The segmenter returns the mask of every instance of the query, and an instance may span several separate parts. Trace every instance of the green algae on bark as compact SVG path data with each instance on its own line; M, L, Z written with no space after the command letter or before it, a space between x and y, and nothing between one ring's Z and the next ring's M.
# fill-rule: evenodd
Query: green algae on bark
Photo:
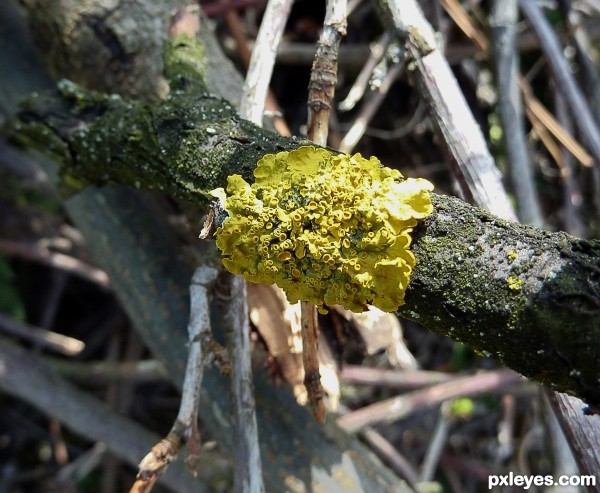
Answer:
M434 331L465 343L480 352L519 372L556 390L576 395L597 407L600 399L600 242L580 240L565 233L553 233L503 220L454 198L432 195L435 212L415 228L413 250L418 262L399 314L415 320ZM510 278L519 279L519 289L513 289Z
M400 313L421 323L433 331L463 342L509 367L556 390L576 395L596 407L600 407L600 356L600 242L580 240L563 233L552 233L505 221L456 199L432 194L434 213L415 227L412 247L416 262ZM53 158L62 158L63 172L69 183L82 184L118 183L160 191L195 204L208 205L210 191L226 185L228 175L240 174L250 183L255 165L264 155L293 150L307 143L299 139L283 138L241 119L227 102L204 94L197 85L183 85L172 91L167 100L155 105L127 101L119 97L88 92L66 82L61 84L58 97L34 95L25 105L15 129L17 140L50 153Z

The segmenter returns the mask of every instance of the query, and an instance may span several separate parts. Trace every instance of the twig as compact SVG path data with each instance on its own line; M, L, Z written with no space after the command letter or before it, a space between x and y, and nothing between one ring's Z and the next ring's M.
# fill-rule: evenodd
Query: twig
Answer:
M73 362L55 358L46 358L46 363L63 376L74 382L92 384L104 384L110 382L117 382L126 381L140 383L164 380L168 380L168 374L162 363L156 360L127 361L123 362L108 362L104 361L90 362Z
M445 58L437 48L433 31L414 0L390 0L386 2L395 25L407 40L407 53L416 66L418 78L423 96L427 103L454 172L460 183L462 192L467 199L506 219L516 220L516 216L502 183L500 174L488 149L482 133L473 116Z
M369 123L383 102L388 93L390 88L395 80L400 76L405 65L399 60L389 71L385 76L380 86L376 89L370 92L367 100L362 107L360 113L355 119L349 131L347 132L340 145L340 152L351 152L365 132Z
M188 357L182 392L182 397L178 414L173 426L166 437L156 444L152 449L142 460L139 465L139 471L131 492L143 491L149 492L154 483L165 471L169 464L173 461L184 444L188 441L188 463L195 473L198 466L199 441L198 420L198 411L203 370L210 356L209 343L211 339L208 297L208 292L218 273L217 269L207 266L200 266L194 274L190 286L190 318L188 326L189 348Z
M369 444L374 453L379 456L382 460L402 478L408 483L413 490L417 491L418 474L412 465L388 440L372 427L366 427L359 432L362 439ZM337 410L343 415L349 412L345 406L340 405Z
M405 417L415 412L426 409L449 399L466 395L474 395L498 390L522 380L521 376L509 370L503 369L477 375L457 378L453 381L434 385L422 390L415 391L382 401L362 408L338 419L338 424L348 432L356 432L369 425L390 423Z
M74 460L60 469L55 478L60 483L68 481L75 483L80 481L83 479L98 466L104 456L106 455L107 447L104 442L97 442L93 447L83 453Z
M108 276L102 271L85 263L76 258L59 253L52 252L39 246L5 239L0 239L0 252L4 254L36 261L81 277L103 287L108 287L109 283Z
M347 4L346 0L327 0L326 11L324 25L317 47L311 73L308 102L309 112L307 135L309 139L320 145L325 146L327 142L329 116L333 103L333 97L337 80L337 64L340 41L346 33L346 20Z
M276 54L291 8L292 0L269 0L263 18L252 54L244 86L240 108L240 113L253 122L262 126L262 122L264 109Z
M514 437L513 437L515 425L516 401L514 394L505 394L502 398L502 411L501 418L498 424L497 440L498 444L495 454L495 467L499 467L505 460L512 456L514 449Z
M580 472L572 450L558 421L556 413L551 404L547 394L542 391L541 405L547 434L548 434L555 466L554 473L557 476L574 476ZM561 488L561 493L579 493L579 487L573 486Z
M219 278L216 291L223 318L223 325L227 337L232 367L231 376L233 429L235 446L233 450L234 478L233 491L237 493L261 493L265 491L263 483L261 458L259 445L250 353L248 303L246 292L246 282L242 277L223 272Z
M368 86L369 80L375 68L384 55L392 39L389 29L381 36L377 42L373 43L370 47L370 53L368 58L344 100L338 105L338 109L342 111L348 111L352 109L363 96Z
M434 431L428 445L422 465L419 477L420 482L426 482L430 481L434 478L436 469L441 457L444 447L447 442L451 420L447 406L442 405Z
M350 365L344 365L341 372L341 379L346 383L357 385L373 385L390 388L407 390L420 388L435 384L452 381L455 377L444 372L424 371L415 370L407 371L393 370Z
M311 71L311 75L309 83L307 135L309 139L322 146L326 146L329 127L329 121L337 77L337 63L340 42L346 31L347 0L327 0L324 26L319 39ZM305 373L304 383L307 390L309 404L316 419L322 423L325 419L325 409L323 399L323 391L320 380L317 350L318 330L316 308L309 303L302 301L300 305L303 348L303 361Z
M590 167L594 164L594 159L572 136L571 132L558 122L554 116L550 113L534 95L530 85L524 77L519 77L519 86L523 94L526 110L529 118L533 125L535 120L539 122L584 166Z
M392 469L402 478L408 483L413 490L418 491L417 486L418 478L417 474L412 465L387 439L372 427L365 427L360 433L362 439L369 444L372 450Z
M579 214L583 204L581 187L576 178L576 164L571 153L570 154L563 146L560 150L564 166L561 169L561 176L563 183L563 207L562 228L567 232L575 236L582 238L586 238L586 227ZM562 94L555 90L554 93L555 109L557 117L562 127L571 133L573 125L571 116L568 111L566 103Z
M597 444L600 440L600 418L596 415L591 416L585 415L581 410L586 407L583 402L577 398L556 392L548 392L548 396L560 424L573 451L580 470L580 474L591 475L597 475L600 458L600 449ZM600 487L598 483L594 486L589 486L588 491L594 493L600 493Z
M422 101L420 101L411 117L409 121L392 130L386 130L367 127L364 131L365 135L374 137L383 140L394 140L399 139L413 132L417 126L422 122L426 114L425 112L426 108Z
M0 313L0 330L7 333L20 337L42 347L51 349L67 356L73 356L78 354L84 349L85 344L80 340L51 331L19 322Z
M579 66L583 85L588 95L592 102L592 110L597 122L600 122L600 78L597 67L597 63L594 59L594 49L591 37L588 32L581 16L579 12L572 8L572 0L559 0L559 5L562 11L567 25L572 33L572 41L577 50L577 59Z
M513 188L516 198L518 214L521 222L539 227L544 223L541 212L538 198L533 179L533 169L526 143L521 100L517 83L518 75L516 43L516 24L518 17L517 0L495 0L490 23L492 27L493 44L498 82L498 102L502 124L505 147L509 162Z
M471 21L467 13L460 3L456 0L440 0L443 7L456 24L473 42L479 49L485 53L489 51L489 43L487 38L483 32L475 27Z
M37 358L28 352L16 346L7 339L0 338L0 361L3 367L11 370L3 372L0 378L0 389L31 404L47 415L58 419L76 433L94 442L102 441L106 444L110 453L133 466L142 454L157 441L157 437L121 415L113 411L103 402L81 391L57 375ZM174 464L172 469L162 480L179 492L199 493L207 490L201 483L194 481L180 464Z
M573 114L577 116L575 122L595 159L594 165L592 169L596 192L596 205L600 210L600 132L587 103L568 66L563 56L561 47L554 31L550 26L536 0L519 0L520 8L540 38L542 49L545 53L557 83Z
M263 116L268 111L273 117L273 124L279 135L290 136L291 132L280 112L278 103L273 93L269 88L269 84L278 46L264 45L267 41L280 41L283 32L272 32L272 26L265 25L264 30L268 31L268 36L260 35L258 41L254 46L255 50L252 56L249 47L249 43L241 23L240 17L236 10L232 9L225 12L224 17L230 31L236 42L241 63L247 72L246 79L246 84L255 83L257 89L252 97L245 89L252 89L249 85L244 87L241 111L247 112L249 119L258 125L262 127ZM278 18L284 16L275 27L282 30L285 26L292 1L287 0L275 14ZM269 66L269 71L264 71L257 74L255 72ZM263 96L263 91L266 86L266 100ZM229 3L227 0L220 1Z
M317 315L315 307L310 303L302 300L300 305L301 313L302 356L304 371L304 384L307 391L309 405L312 413L315 418L319 423L324 423L326 416L326 412L323 399L324 395L320 379L319 365L319 361L317 349L318 341L318 332Z

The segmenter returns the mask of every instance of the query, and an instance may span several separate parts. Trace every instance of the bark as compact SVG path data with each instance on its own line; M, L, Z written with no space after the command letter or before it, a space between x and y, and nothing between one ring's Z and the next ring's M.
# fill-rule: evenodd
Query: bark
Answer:
M418 321L432 330L464 342L525 375L558 390L578 396L594 406L600 405L600 390L597 384L600 362L597 351L600 341L600 242L580 240L564 233L553 233L503 220L454 198L434 195L435 212L415 230L413 248L418 262L400 314ZM205 95L177 95L160 104L152 106L74 90L70 87L57 98L38 97L31 99L18 127L19 136L30 145L40 142L55 153L62 150L67 176L93 183L109 181L161 190L173 196L200 203L206 203L206 193L217 186L223 186L228 175L237 171L249 180L254 163L265 153L298 147L298 141L279 137L238 118L227 103ZM144 136L141 140L130 138L132 130ZM44 135L53 137L50 145Z

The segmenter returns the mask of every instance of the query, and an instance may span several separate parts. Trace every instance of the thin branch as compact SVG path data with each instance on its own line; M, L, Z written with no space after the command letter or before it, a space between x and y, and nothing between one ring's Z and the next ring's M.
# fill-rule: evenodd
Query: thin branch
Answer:
M339 47L342 38L346 33L346 24L347 4L346 0L328 0L326 10L324 25L317 47L311 73L308 102L309 112L307 135L309 139L322 146L326 146L328 132L330 111L333 106L333 97L337 80L337 66Z
M597 416L584 415L581 411L584 404L578 399L558 392L548 392L549 399L564 433L572 449L580 470L580 474L597 476L600 460L600 449L598 445L598 437L600 437L600 421ZM600 493L600 484L588 487L588 491L595 493Z
M526 110L529 118L534 126L536 121L555 137L557 141L565 147L584 167L593 167L594 159L572 136L572 132L561 124L545 107L534 95L530 85L525 77L519 77L519 86L523 94Z
M598 73L597 62L594 58L595 51L590 34L587 29L581 15L576 9L572 8L572 0L559 0L559 5L562 11L567 25L572 33L572 42L577 50L577 61L581 70L582 83L592 103L592 112L597 122L600 122L600 76Z
M461 4L456 0L441 0L441 4L452 19L456 24L471 40L482 52L487 53L489 50L489 41L483 32L475 27L466 11Z
M250 354L248 305L246 291L246 282L243 278L222 271L216 286L216 300L223 314L223 326L226 336L232 364L231 375L233 433L235 445L233 449L234 479L234 491L238 493L261 493L265 491L262 474L262 464L260 452Z
M64 359L52 358L45 358L46 363L60 375L67 378L71 381L83 384L92 385L103 384L126 381L135 383L154 382L168 379L168 374L163 364L157 360L147 360L114 362L98 361L88 362L66 361Z
M414 491L417 491L418 476L417 472L409 460L402 455L395 446L390 443L384 436L372 427L367 426L359 432L360 437L370 446L374 453L382 459L390 468L394 470L399 477L405 480ZM350 411L344 406L340 404L338 411L343 415Z
M210 266L201 266L195 272L190 285L190 318L188 326L189 349L188 358L182 391L182 396L179 411L173 426L166 437L152 447L151 451L143 458L139 465L139 470L136 481L132 487L131 492L143 491L149 492L154 483L165 471L169 465L176 457L183 445L188 443L188 463L195 473L199 464L199 447L198 412L203 373L204 367L209 360L211 335L208 296L208 291L217 277L218 271Z
M53 252L34 244L13 241L6 239L0 239L0 253L39 262L52 267L71 273L104 287L109 287L109 279L105 272L82 261L73 257L59 253Z
M541 394L541 402L546 431L548 436L552 451L552 456L554 459L555 468L554 473L557 476L576 476L579 472L579 468L573 452L558 421L556 410L552 406L547 394ZM579 493L580 489L576 486L563 489L564 493Z
M278 47L262 46L266 42L272 40L266 36L261 36L254 46L256 51L252 53L249 47L250 44L245 32L238 11L231 9L225 12L224 17L228 27L236 42L241 63L247 72L246 79L248 85L252 81L256 81L257 90L251 93L244 90L242 102L245 106L243 110L247 112L252 122L262 127L264 115L268 114L272 116L274 127L280 135L290 136L291 132L282 115L277 101L274 94L269 87L270 80L275 59L274 53ZM284 5L279 13L287 17L274 27L278 28L284 26L289 14L289 6ZM248 72L253 55L254 59L252 67L253 71L269 65L270 71L258 74ZM270 37L281 37L281 34L269 30ZM267 91L266 100L263 96L263 88L262 84L266 84ZM252 118L259 118L255 122ZM228 0L220 0L228 3Z
M369 81L376 66L384 56L387 49L392 39L392 35L389 30L384 32L380 38L370 46L370 51L369 56L344 100L338 104L339 111L348 111L354 108L357 103L363 96L368 86Z
M434 479L436 470L446 443L447 443L450 427L452 421L447 405L443 405L440 410L436 424L428 444L421 468L419 478L420 482L428 482Z
M467 200L487 209L501 217L516 221L516 216L502 183L500 173L496 167L480 128L474 119L454 76L445 58L437 47L434 32L422 14L415 0L389 0L386 4L396 27L407 40L407 53L415 65L422 94L430 109L430 112L455 175L459 181L463 193Z
M105 442L110 453L134 467L141 455L157 441L158 437L137 425L122 415L111 410L107 404L78 389L57 375L35 355L16 346L6 338L0 338L0 366L10 371L3 371L0 380L0 389L29 403L45 414L59 420L72 431L93 442ZM180 492L198 493L208 491L200 482L194 480L178 462L160 481ZM212 460L207 456L207 463Z
M516 43L516 24L518 17L517 0L495 0L490 23L492 25L493 45L498 83L498 103L502 124L505 147L510 167L513 189L515 193L519 218L523 223L541 227L544 223L540 209L538 197L533 178L533 168L528 151L522 115L522 104L517 82L518 78Z
M545 17L536 0L519 0L520 8L540 38L542 48L547 58L558 86L570 107L572 114L577 115L575 122L581 134L588 145L595 159L595 163L593 167L593 174L595 186L596 206L600 209L600 132L597 124L593 117L586 101L564 57L560 44L554 31Z
M497 447L495 451L495 467L497 467L513 455L515 446L514 443L515 418L516 412L516 399L514 394L510 393L506 393L502 398L502 409L501 418L497 427Z
M80 353L85 347L85 343L77 339L63 335L59 333L51 331L17 321L0 313L0 331L19 337L34 343L35 345L53 350L68 356L74 356Z
M404 67L403 61L398 60L390 69L385 76L379 87L369 92L367 100L364 103L359 114L354 120L354 122L344 137L339 147L339 151L348 153L351 152L365 133L369 123L376 113L385 99L392 85L398 78L402 72Z
M522 380L521 376L511 371L502 369L472 376L460 377L448 382L434 385L421 390L411 392L367 406L339 418L337 423L348 432L356 432L367 426L375 424L387 424L403 418L416 412L424 410L447 400L466 395L472 396L487 392L497 391Z
M324 423L326 416L326 412L323 399L324 394L320 379L319 365L319 361L317 349L318 341L318 330L317 315L315 307L311 303L304 301L300 302L301 319L302 351L302 356L304 371L304 384L307 392L309 405L312 413L315 418L319 423Z
M293 0L269 0L263 18L252 54L244 86L240 109L240 114L251 121L262 126L262 122L264 109L276 54L291 8Z
M575 236L585 238L587 229L580 215L583 204L583 194L576 174L577 166L572 154L563 147L560 150L564 166L560 169L563 186L563 195L562 228L565 231ZM572 119L563 96L558 91L554 90L555 111L562 127L571 133L573 126Z
M411 370L407 371L385 369L351 365L344 365L341 372L341 379L344 383L356 385L373 385L400 390L414 389L421 388L426 386L450 381L456 378L444 372Z

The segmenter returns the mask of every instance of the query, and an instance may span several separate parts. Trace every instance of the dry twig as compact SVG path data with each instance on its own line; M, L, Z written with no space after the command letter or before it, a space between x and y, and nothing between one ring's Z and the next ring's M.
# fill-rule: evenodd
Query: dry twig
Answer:
M411 414L425 409L449 399L466 395L475 395L500 389L523 380L521 376L509 370L502 369L476 375L457 378L450 382L433 385L424 389L411 392L367 406L339 418L338 423L341 427L350 432L356 432L367 426L377 423L389 423L405 417Z
M5 332L32 342L37 346L51 349L68 356L74 356L80 353L84 349L85 345L82 341L56 332L33 326L19 322L0 313L0 331Z
M108 287L109 283L109 279L105 272L78 259L61 253L53 252L45 248L35 245L4 239L0 239L0 252L7 255L15 256L42 263L75 275L104 287Z
M517 0L495 0L491 20L494 50L498 83L498 102L502 124L505 147L509 162L513 188L516 196L517 208L521 222L539 227L543 225L543 220L533 179L533 169L526 143L522 114L522 104L517 82L518 78L516 43L516 24L518 16Z
M580 132L586 141L595 160L593 168L593 174L596 192L596 207L600 208L600 153L600 130L590 111L589 107L563 56L561 47L554 31L546 19L541 9L535 0L519 0L520 8L540 38L542 48L546 56L556 81L573 114L577 116L575 122Z
M218 274L217 270L208 266L201 266L195 271L190 287L190 318L188 326L189 348L188 358L182 392L182 397L178 414L174 424L167 436L154 446L150 452L140 461L137 479L131 490L131 493L141 491L148 492L174 459L184 444L188 443L188 463L195 473L199 463L199 450L198 411L203 370L211 355L211 340L208 292Z
M384 56L386 51L392 40L392 33L388 30L374 43L370 47L370 52L368 58L344 100L338 104L338 109L342 111L348 111L354 108L357 103L363 96L367 88L374 69Z
M217 301L224 315L223 323L232 364L231 374L233 433L235 446L233 450L234 480L233 491L240 493L263 493L265 489L263 484L261 459L258 436L250 354L248 305L246 291L246 281L241 277L223 271L216 286Z
M389 70L378 87L368 93L368 98L364 103L359 114L354 120L354 122L344 137L340 145L340 151L345 152L350 152L358 143L366 131L368 124L372 119L383 102L393 84L401 74L404 67L403 57L398 56L396 61ZM395 48L399 51L397 45Z
M327 4L323 30L319 39L311 72L308 102L309 114L307 134L309 139L322 146L326 146L329 127L330 112L333 106L333 97L337 80L337 64L340 41L346 32L347 0L328 0ZM317 350L318 331L316 309L310 303L301 302L301 318L303 349L303 361L305 373L304 383L307 390L310 407L317 421L324 422L326 413L323 398L323 391L320 380Z
M287 20L293 2L289 0L270 0L267 5L252 54L249 65L240 106L240 113L253 122L262 127L262 122L264 109L276 54Z
M407 51L410 58L415 64L421 91L430 109L431 114L444 146L455 175L459 181L464 196L469 200L501 217L512 220L517 220L514 211L502 183L500 174L488 149L482 133L473 116L445 58L437 47L433 31L414 0L401 1L391 0L386 3L389 9L394 23L403 36L407 38Z

